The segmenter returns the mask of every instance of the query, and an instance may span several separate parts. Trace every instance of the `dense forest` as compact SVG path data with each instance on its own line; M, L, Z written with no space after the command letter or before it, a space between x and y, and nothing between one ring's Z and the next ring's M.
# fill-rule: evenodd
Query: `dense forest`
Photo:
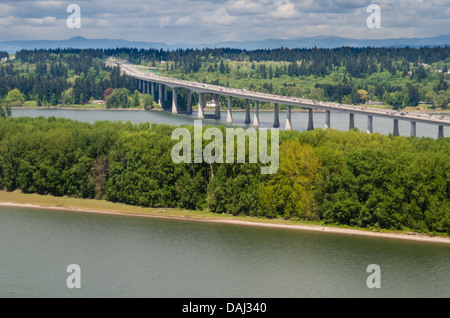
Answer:
M272 218L296 219L367 228L398 230L410 230L427 233L450 234L450 139L405 138L362 133L355 131L344 132L320 129L306 132L280 131L280 165L277 173L268 176L260 173L260 163L192 163L175 164L171 157L172 147L178 142L170 139L174 127L166 125L121 123L105 121L89 124L66 119L44 118L0 118L0 189L52 195L103 199L135 205L157 207L178 207L186 209L206 209L213 212Z
M126 60L134 64L145 66L166 76L281 95L303 97L318 100L356 104L365 103L369 101L380 102L391 108L397 109L424 104L446 109L450 101L449 81L450 47L414 48L357 48L344 47L333 49L296 49L246 50L226 48L208 49L188 49L168 50L119 48L115 49L63 49L20 51L11 59L0 63L0 99L20 106L25 101L36 101L37 106L85 104L93 100L104 100L117 88L127 89L110 100L107 107L151 107L152 102L136 94L136 83L125 75L121 75L118 69L105 66L105 61L110 58ZM237 101L235 106L244 107L243 101ZM12 97L7 94L16 89Z
M105 93L109 89L123 88L128 90L128 95L132 95L136 89L136 82L127 76L120 74L119 68L106 67L103 52L99 50L73 50L55 51L36 50L34 51L21 51L16 54L15 58L6 63L0 64L0 97L10 102L15 106L21 105L25 100L36 101L37 106L46 106L84 104L92 100L102 100L106 98Z

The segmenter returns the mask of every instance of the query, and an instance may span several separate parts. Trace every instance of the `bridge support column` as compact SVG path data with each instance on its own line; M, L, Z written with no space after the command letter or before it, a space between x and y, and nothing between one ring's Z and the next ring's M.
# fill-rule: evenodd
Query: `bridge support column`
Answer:
M192 91L190 90L188 90L187 101L187 112L188 114L192 114Z
M367 131L369 134L373 133L373 116L369 115L367 116L368 122Z
M416 137L416 131L417 133L416 126L416 122L413 122L412 120L411 125L411 131L410 133L411 137Z
M231 123L233 122L232 115L232 98L233 97L229 96L227 98L227 123Z
M311 107L308 112L309 113L308 120L308 126L307 130L314 130L313 115L313 110Z
M399 132L399 124L398 119L394 119L393 135L395 136L399 136L400 135Z
M279 128L280 124L279 123L279 107L277 103L275 103L274 116L274 122L273 127L275 128Z
M349 130L354 129L354 113L350 113L349 116Z
M289 105L287 105L286 120L286 125L285 130L292 130L291 117L291 106Z
M163 94L162 84L160 82L158 92L158 103L161 108L163 104L162 100Z
M243 123L248 124L250 123L250 100L247 99L246 102L246 109L245 122Z
M138 80L138 84L139 82L138 87L140 92L143 92L143 80L139 79Z
M153 98L154 101L155 99L155 83L153 82L149 83L151 84L151 95Z
M438 138L444 138L444 126L440 125L438 127Z
M216 94L215 97L215 119L220 119L221 115L220 110L220 95Z
M199 119L203 119L204 118L204 114L203 107L204 107L203 102L203 93L199 93L198 95L199 101L198 113L198 117Z
M146 81L145 84L145 89L144 94L149 94L150 92L150 82Z
M163 93L164 97L164 101L167 101L168 99L167 89L167 85L164 85L164 95Z
M177 88L172 88L172 114L176 114L178 113L177 106Z
M254 106L255 110L254 113L253 126L258 127L259 127L259 107L258 102L256 99L254 102Z
M327 110L325 116L326 114L325 123L325 129L330 129L331 127L331 111Z

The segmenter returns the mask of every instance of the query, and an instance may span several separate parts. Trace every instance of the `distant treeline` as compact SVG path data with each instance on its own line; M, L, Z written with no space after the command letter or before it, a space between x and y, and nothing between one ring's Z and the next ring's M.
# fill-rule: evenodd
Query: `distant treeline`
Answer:
M105 89L127 88L131 97L137 87L136 82L116 69L104 66L108 57L124 59L134 64L156 67L167 75L175 77L187 77L193 80L274 94L302 97L340 103L364 103L369 99L382 102L396 109L408 106L417 106L422 101L437 107L447 108L450 101L447 73L450 53L450 47L414 48L358 48L342 47L334 49L291 49L285 48L261 50L248 50L227 48L166 50L121 48L113 49L70 49L24 50L17 53L15 57L0 65L0 100L6 96L12 89L18 89L25 100L35 100L38 105L60 105L83 104L95 99L105 99ZM434 63L441 65L440 74L429 66ZM237 105L243 107L241 100Z
M213 212L262 217L309 220L327 223L380 229L409 230L431 233L450 234L450 139L404 138L362 133L355 131L346 132L317 130L304 132L280 131L280 164L278 172L272 175L261 175L260 164L209 164L205 163L175 164L171 157L171 150L176 141L171 140L172 126L160 125L102 122L91 124L64 119L42 118L12 118L0 119L0 189L33 193L103 199L135 205L157 207L177 207L187 209L207 209Z
M16 58L0 66L0 99L6 96L8 92L17 88L26 100L35 100L39 105L78 104L83 104L92 99L103 100L105 91L109 88L127 88L132 94L137 87L134 80L125 75L121 75L119 69L106 66L103 53L98 50L66 50L57 52L43 50L21 51L16 54Z

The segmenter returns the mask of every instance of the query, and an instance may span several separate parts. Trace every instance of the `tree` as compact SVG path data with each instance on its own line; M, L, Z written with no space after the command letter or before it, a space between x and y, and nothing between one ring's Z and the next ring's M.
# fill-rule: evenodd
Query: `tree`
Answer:
M11 110L11 103L8 101L2 101L4 102L0 103L0 117L7 118L5 117L10 117L12 115Z
M358 90L357 92L359 96L359 98L362 103L365 103L368 99L369 98L368 93L366 90L362 89Z
M16 88L10 91L9 91L5 99L5 101L11 103L12 108L13 107L22 106L23 102L24 104L25 99L22 93Z
M140 105L140 94L138 90L136 90L135 89L133 98L134 100L134 105L132 106L136 107L139 107Z
M357 104L360 102L360 95L358 93L356 88L354 87L353 87L350 95L352 103L356 105Z
M104 100L106 100L107 97L113 93L113 89L112 88L108 88L104 91L103 98L104 96Z
M151 95L147 94L145 94L142 99L143 101L143 105L146 110L152 109L153 107L153 97Z

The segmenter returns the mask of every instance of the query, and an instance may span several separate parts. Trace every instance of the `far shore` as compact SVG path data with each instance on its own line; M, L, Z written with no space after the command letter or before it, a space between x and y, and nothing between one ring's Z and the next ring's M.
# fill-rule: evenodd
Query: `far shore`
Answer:
M156 107L152 109L148 110L141 108L108 108L104 107L100 108L92 107L80 107L58 106L48 107L50 106L44 106L40 107L34 106L19 106L17 107L13 107L10 109L17 110L21 109L38 110L79 110L120 111L164 111L164 109ZM428 109L419 109L412 107L407 108L400 110L403 111L420 114L439 114L450 113L450 109L434 109L436 110ZM308 109L297 109L293 108L290 112L308 112ZM245 112L245 109L237 108L233 108L232 111L235 112ZM273 112L273 109L259 109L259 112ZM384 109L388 111L396 111L389 108L373 108L376 109ZM313 112L325 112L325 110L314 109ZM228 108L221 107L221 111L225 112ZM198 107L193 107L192 110L194 111L198 111ZM215 108L206 108L205 106L204 110L212 110ZM280 109L280 112L287 112L283 109Z
M76 212L139 217L158 218L227 224L273 228L339 234L404 240L433 243L450 244L450 237L425 235L420 233L404 232L377 231L318 225L303 224L299 222L280 220L259 219L254 217L236 216L219 214L208 212L163 208L147 208L100 200L68 198L66 197L55 197L47 195L28 194L24 194L20 192L12 192L0 191L0 206L9 207L13 207L34 208Z

